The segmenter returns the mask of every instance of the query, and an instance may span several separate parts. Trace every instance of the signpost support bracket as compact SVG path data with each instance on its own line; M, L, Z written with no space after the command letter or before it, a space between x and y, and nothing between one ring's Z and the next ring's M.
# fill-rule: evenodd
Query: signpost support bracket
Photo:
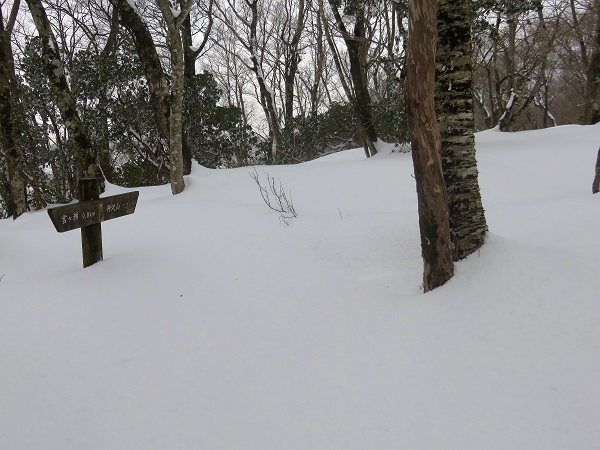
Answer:
M82 244L83 266L84 268L88 267L103 259L101 222L81 227L81 238ZM80 178L78 183L79 193L79 198L80 202L99 199L100 191L100 186L98 178Z

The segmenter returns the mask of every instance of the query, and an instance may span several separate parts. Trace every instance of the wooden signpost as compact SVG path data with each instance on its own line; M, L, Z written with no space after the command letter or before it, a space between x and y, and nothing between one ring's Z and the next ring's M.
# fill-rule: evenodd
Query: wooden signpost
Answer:
M72 204L47 209L51 220L58 232L70 231L77 228L81 229L83 264L84 268L89 266L103 259L102 245L101 222L134 213L140 191L135 191L102 198L99 198L99 183L97 178L84 178L79 180L79 202Z

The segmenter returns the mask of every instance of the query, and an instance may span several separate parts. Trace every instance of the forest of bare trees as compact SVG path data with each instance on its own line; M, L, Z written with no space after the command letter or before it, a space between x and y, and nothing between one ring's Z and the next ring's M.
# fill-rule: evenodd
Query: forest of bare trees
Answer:
M409 1L405 0L20 0L5 0L1 2L0 56L0 217L17 217L25 211L76 198L78 177L100 175L111 182L127 185L170 183L174 194L182 191L193 159L208 167L233 167L254 164L295 163L349 147L363 147L368 157L377 152L377 142L404 142L408 137L405 91ZM598 0L472 0L459 2L470 8L470 47L472 118L475 131L498 126L503 132L573 123L596 123L600 118L600 29ZM481 208L480 240L486 224ZM442 77L449 67L437 67L437 77ZM475 197L468 211L480 207ZM454 241L462 246L456 227Z

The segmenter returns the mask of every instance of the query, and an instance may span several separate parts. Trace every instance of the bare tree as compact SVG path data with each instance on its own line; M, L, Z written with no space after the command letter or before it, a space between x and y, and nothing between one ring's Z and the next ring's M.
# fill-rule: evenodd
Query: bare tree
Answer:
M442 285L452 277L454 272L450 234L448 204L443 176L440 150L441 142L434 106L434 82L437 27L437 0L409 0L409 25L407 67L405 86L412 151L417 191L422 254L424 265L423 287L426 292Z
M239 43L245 50L250 60L248 67L254 74L258 86L257 93L257 98L261 106L267 122L269 137L269 144L267 159L270 163L276 162L278 155L278 146L281 139L281 126L276 104L274 84L269 81L265 70L266 48L272 29L264 30L259 36L259 23L263 21L263 25L272 28L272 24L265 19L263 12L259 7L264 3L257 0L244 0L245 9L241 9L231 0L227 0L226 5L216 4L219 20L237 39Z
M294 117L294 104L295 100L294 89L296 82L296 77L299 69L300 57L300 41L305 24L306 6L304 0L298 0L297 9L297 13L295 17L289 4L284 4L284 9L285 13L282 28L280 33L281 41L283 48L283 69L284 87L285 103L284 108L286 124Z
M371 109L371 99L369 93L366 64L369 41L366 35L365 5L361 2L353 2L354 18L354 26L352 34L347 30L335 0L328 0L335 19L337 27L343 38L347 48L350 71L350 77L352 81L352 92L351 99L354 105L359 125L359 137L364 147L367 157L372 156L378 152L375 145L378 139Z
M326 66L324 40L324 25L322 19L323 11L323 0L316 2L309 2L309 9L312 20L310 25L312 29L309 33L309 44L308 48L313 50L311 54L311 62L308 66L308 70L300 73L301 86L303 86L307 95L305 96L306 102L300 102L304 115L316 116L319 110L321 95L321 89L323 85L323 76Z
M555 26L548 26L544 8L541 0L512 2L492 2L491 16L495 18L493 22L487 21L486 33L480 36L476 62L478 66L476 70L481 78L477 82L476 98L480 107L486 114L486 127L498 126L503 132L530 127L529 122L532 110L541 106L544 113L548 114L548 97L540 102L540 93L549 82L550 58L553 52L559 28ZM558 21L561 16L555 15L554 20Z
M153 107L157 125L162 137L166 142L170 141L169 121L170 111L170 103L168 83L162 66L160 57L157 51L152 34L146 23L142 19L136 10L128 0L110 0L114 8L118 9L120 22L130 34L144 72L147 81L152 107Z
M192 20L192 8L181 24L182 30L182 39L184 55L184 74L186 79L193 77L196 73L196 62L199 57L207 48L211 31L214 23L214 17L213 13L215 0L206 0L208 1L196 3L204 3L201 18L196 16L196 20ZM201 28L203 29L201 40L198 44L194 44L194 34L198 32L193 26L197 20L204 21ZM179 0L180 8L184 7L185 0Z
M191 166L191 157L188 151L187 166L184 162L184 145L182 121L182 106L185 72L182 30L182 24L187 17L193 4L193 0L186 0L179 10L172 9L169 0L156 0L167 30L167 47L169 52L171 72L171 84L168 83L153 36L148 26L141 18L131 2L124 0L111 0L114 6L119 9L121 22L127 29L133 38L134 43L145 73L159 130L169 144L169 165L171 189L174 195L184 191L185 185L183 177L184 173L188 173Z
M589 124L594 124L600 121L600 0L593 0L593 10L595 17L594 43L589 61L587 73L586 98L584 116L584 123Z
M209 0L206 2L196 2L199 7L201 3L203 7L202 19L197 17L192 21L192 8L181 24L181 30L184 60L184 72L185 84L189 84L191 79L196 75L196 63L199 57L205 50L208 44L211 31L214 23L213 16L213 12L214 0ZM184 174L189 174L191 171L192 153L188 141L188 134L184 128L182 138L182 147ZM194 42L194 35L196 31L194 26L196 21L201 21L204 19L203 27L204 31L200 43L196 45ZM185 0L179 0L180 9L184 7Z
M210 57L205 59L204 65L215 77L224 91L224 95L228 105L238 107L242 112L242 116L245 127L252 120L253 116L251 106L245 102L244 97L253 95L250 88L253 75L250 69L239 56L238 40L223 23L217 23L215 27L213 42L213 46Z
M76 108L76 104L67 80L64 67L59 52L57 42L44 8L40 0L26 0L31 14L39 34L42 44L42 53L46 62L46 72L56 98L61 115L69 134L69 138L74 143L77 177L84 177L105 179L98 164L96 151L93 147L85 126L80 117Z

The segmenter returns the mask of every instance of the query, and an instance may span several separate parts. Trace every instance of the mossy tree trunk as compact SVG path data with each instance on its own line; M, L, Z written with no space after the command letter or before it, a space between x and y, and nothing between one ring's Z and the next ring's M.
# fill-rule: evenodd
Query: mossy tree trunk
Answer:
M14 125L12 103L13 102L11 85L14 78L14 65L12 59L12 49L10 41L10 30L5 29L3 15L0 7L0 144L6 160L8 192L7 205L7 212L15 219L25 212L27 208L27 203L24 180L21 171L22 159L16 144L18 139Z
M181 31L182 23L188 15L194 0L186 0L176 18L173 14L169 0L156 0L167 28L167 46L170 54L171 72L171 82L169 128L170 134L170 174L171 190L174 195L183 191L185 187L184 179L183 136L183 122L182 118L183 102L183 94L185 85L183 41Z
M407 69L405 85L408 119L417 192L422 254L424 265L423 287L426 292L442 285L452 277L454 272L450 234L447 196L443 177L440 151L441 141L434 105L434 84L437 23L437 0L409 0L409 32L407 54Z
M481 247L484 242L487 226L479 188L474 133L473 93L472 88L473 83L471 55L471 32L472 14L470 0L438 0L438 39L436 59L436 111L441 135L442 165L448 197L450 231L454 249L454 261L461 260Z

